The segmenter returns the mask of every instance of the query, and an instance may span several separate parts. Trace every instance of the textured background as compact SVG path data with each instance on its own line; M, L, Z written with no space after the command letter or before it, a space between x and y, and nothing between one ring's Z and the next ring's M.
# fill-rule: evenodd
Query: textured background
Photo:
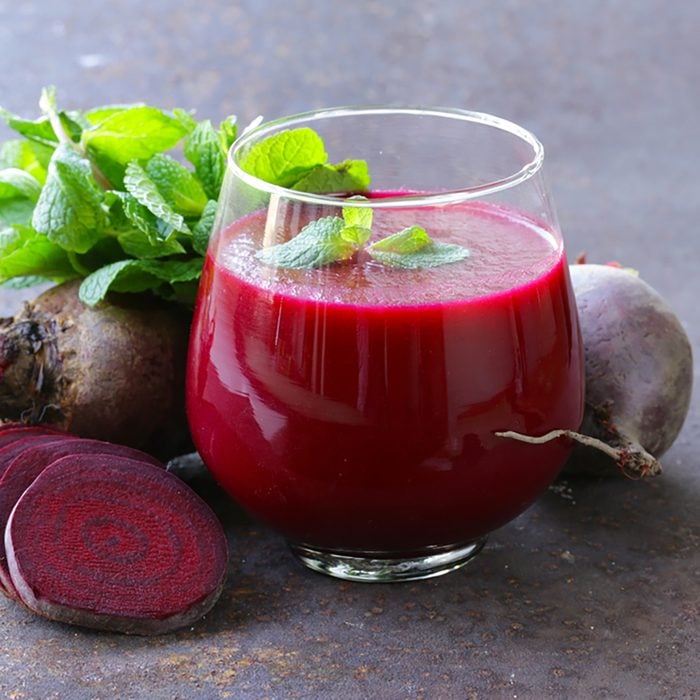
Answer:
M593 261L619 260L640 270L678 312L696 349L700 340L697 222L700 218L700 50L700 4L678 0L513 0L369 1L247 0L115 0L103 3L0 1L0 105L26 116L35 116L41 86L56 83L64 108L143 99L159 106L196 108L200 116L218 119L234 111L243 123L260 114L271 118L311 108L355 103L436 104L488 111L511 119L534 131L545 144L548 174L570 254L586 250ZM108 636L48 624L0 600L0 690L12 698L219 698L649 697L695 698L698 686L700 563L700 413L697 392L684 431L665 459L666 474L652 483L561 481L525 514L493 535L484 553L468 569L428 582L387 587L340 583L301 570L278 537L239 514L228 517L234 555L230 583L214 615L193 630L150 641Z

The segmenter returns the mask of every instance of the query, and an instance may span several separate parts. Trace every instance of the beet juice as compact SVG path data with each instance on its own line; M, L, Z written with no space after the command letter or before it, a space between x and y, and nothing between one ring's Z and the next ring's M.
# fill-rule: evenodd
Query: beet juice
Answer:
M583 380L579 333L561 237L532 218L502 206L474 201L451 206L377 210L372 231L376 238L418 222L436 240L460 243L471 251L467 260L434 268L414 270L388 268L360 254L356 258L317 269L294 270L269 268L254 257L266 234L267 212L251 213L219 232L206 260L191 339L187 410L197 448L220 484L247 509L296 544L332 551L402 558L474 541L521 513L553 479L567 457L569 446L561 440L534 447L493 435L508 428L537 436L555 428L577 429L582 418ZM291 236L316 213L302 203L275 223Z

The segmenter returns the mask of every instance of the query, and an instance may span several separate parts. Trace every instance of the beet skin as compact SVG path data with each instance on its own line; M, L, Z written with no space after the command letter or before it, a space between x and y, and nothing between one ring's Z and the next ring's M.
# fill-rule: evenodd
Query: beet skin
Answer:
M186 310L142 295L118 295L92 309L78 300L78 281L53 287L25 306L15 317L0 320L0 419L45 424L80 436L130 445L166 457L186 451L190 443L185 414L184 379L190 316Z

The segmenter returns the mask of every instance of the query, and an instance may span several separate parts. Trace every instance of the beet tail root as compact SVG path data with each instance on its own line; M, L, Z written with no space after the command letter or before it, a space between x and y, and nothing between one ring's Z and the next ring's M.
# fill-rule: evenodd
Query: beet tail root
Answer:
M540 436L532 436L513 431L497 431L495 436L511 439L530 444L543 444L561 438L567 438L587 447L600 451L612 459L624 475L632 479L637 479L659 475L662 471L661 463L638 443L619 436L615 447L599 439L570 430L557 429Z

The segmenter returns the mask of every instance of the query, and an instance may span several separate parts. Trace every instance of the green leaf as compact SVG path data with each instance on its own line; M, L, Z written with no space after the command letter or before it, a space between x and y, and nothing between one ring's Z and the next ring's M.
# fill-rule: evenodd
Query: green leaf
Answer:
M122 292L141 292L151 289L159 283L169 284L190 282L200 278L203 258L195 258L187 261L121 260L101 268L84 279L79 290L79 297L85 303L92 306L103 300L109 291Z
M159 152L173 147L186 133L186 129L178 119L156 108L147 106L138 106L114 112L92 128L84 131L82 135L82 143L85 148L95 150L119 163L125 164L133 160L147 159Z
M101 237L106 221L105 211L102 209L103 193L94 180L89 162L68 145L62 144L57 147L50 162L47 180L35 208L32 220L33 227L66 250L85 252Z
M199 123L186 139L184 150L185 157L193 164L196 173L203 186L209 200L218 198L226 166L226 159L219 134L214 129L209 119Z
M342 210L342 215L345 222L346 226L351 227L355 226L367 229L371 229L373 217L373 210L368 207L361 207L345 206ZM348 198L351 200L366 200L366 198L361 196Z
M39 275L28 275L24 276L14 277L0 284L5 288L10 289L16 289L18 290L57 281L51 279L51 278Z
M4 142L0 148L0 168L17 168L25 171L32 175L41 185L46 181L47 169L53 149L38 143L16 139Z
M341 232L341 235L343 239L361 246L371 237L372 233L371 229L358 226L345 226Z
M130 103L128 104L116 104L97 107L84 112L83 117L92 125L99 124L112 115L123 112L133 108L146 106L142 103Z
M206 205L199 221L194 226L192 230L193 234L193 247L195 251L201 255L206 255L208 244L213 228L217 211L217 202L214 200L209 200Z
M282 131L255 144L243 155L239 163L242 170L269 183L285 187L290 187L309 171L319 165L325 164L328 158L323 142L319 135L311 129L305 127L296 129Z
M126 190L139 202L157 217L177 231L184 233L190 233L183 216L175 211L166 201L157 186L140 165L132 161L127 165L124 183Z
M145 259L152 259L187 253L186 251L175 235L171 235L168 239L152 241L141 231L133 229L119 234L118 235L118 241L123 251L128 255L136 258Z
M345 228L345 221L339 217L324 217L311 222L302 229L295 237L284 243L265 248L258 252L257 257L265 264L276 267L289 268L313 268L348 259L357 251L357 245L345 239L342 234Z
M371 246L369 250L379 251L383 251L400 254L412 253L417 251L431 243L431 239L424 228L414 225L378 241Z
M470 255L469 250L457 244L446 244L433 241L424 229L418 226L411 226L400 232L379 241L368 247L367 251L375 259L383 264L393 267L407 269L416 269L436 267L464 260Z
M31 222L35 208L34 202L22 196L5 199L0 199L0 227L19 225L29 226Z
M367 163L362 160L348 160L336 165L318 165L294 183L291 188L295 190L321 194L325 194L366 191L369 187L370 177Z
M186 134L190 134L197 125L197 121L194 119L193 112L179 108L172 109L172 114L184 128Z
M37 201L41 192L41 185L33 176L26 172L17 168L6 168L0 171L0 199L10 198L19 196L24 197L33 202Z
M0 283L15 277L34 276L47 277L55 281L62 281L76 277L75 273L65 250L42 235L25 227L15 242L14 249L4 249L0 261Z
M221 122L219 129L219 135L222 149L226 155L229 149L236 139L238 131L237 122L237 117L234 115L230 115Z
M43 116L33 121L27 120L12 114L6 110L0 108L0 116L9 127L26 138L44 145L54 147L58 144L59 140L48 117ZM82 132L82 127L64 112L60 112L59 117L65 131L75 141L79 140Z
M145 168L146 174L155 184L166 202L177 212L186 217L196 217L200 216L208 200L203 188L192 172L172 157L162 154L156 154L148 162Z

